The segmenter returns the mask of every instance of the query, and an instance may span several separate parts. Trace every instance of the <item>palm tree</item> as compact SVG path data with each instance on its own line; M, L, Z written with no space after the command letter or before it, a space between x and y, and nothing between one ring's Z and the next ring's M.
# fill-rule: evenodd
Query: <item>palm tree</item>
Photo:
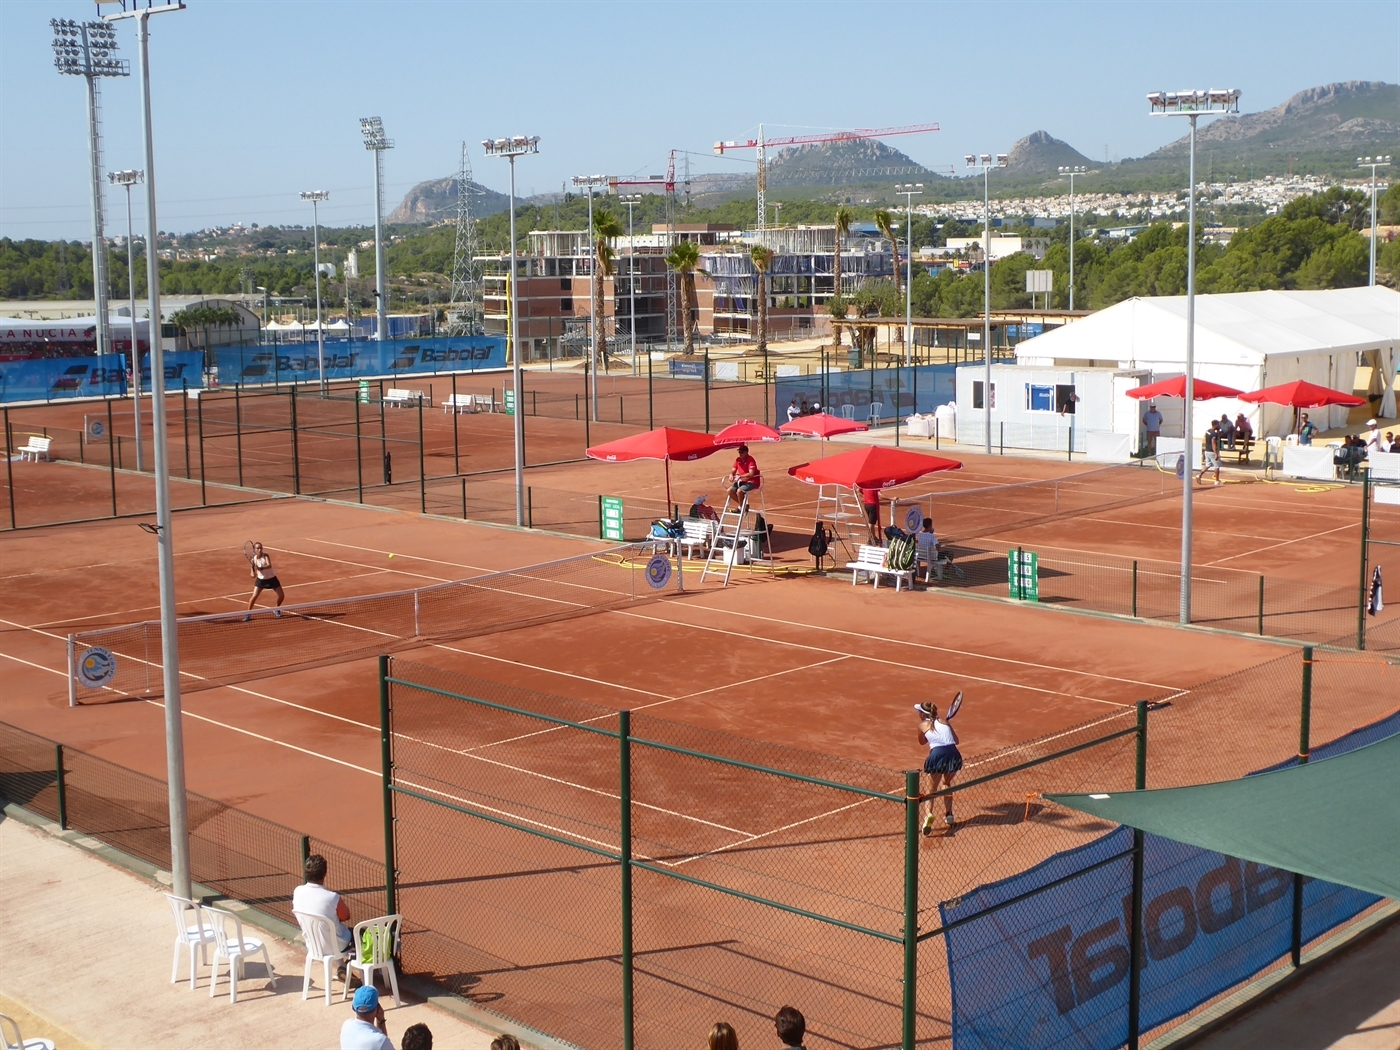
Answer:
M602 279L614 276L615 270L614 263L616 255L609 241L622 235L622 228L618 219L605 209L599 208L594 215L593 227L594 249L592 289L591 319L596 329L599 356L605 372L607 368L607 350L606 329L603 323L604 287Z
M891 212L885 209L880 209L875 212L874 218L878 230L890 243L892 252L894 279L894 286L897 293L901 291L900 270L900 262L896 232ZM895 335L897 343L903 343L903 329L897 329ZM878 352L878 347L874 348Z
M756 271L756 292L758 306L756 328L756 340L759 353L766 354L767 344L767 319L768 311L767 274L771 267L774 256L773 250L761 245L754 245L750 250L750 256Z
M681 277L681 301L684 336L683 354L694 355L694 335L695 323L694 312L697 308L695 282L695 273L699 267L699 250L694 241L682 240L677 242L665 258L665 264Z
M836 298L843 299L842 282L842 251L845 237L849 235L853 214L847 206L841 205L835 213L835 245L833 265L833 293ZM834 319L833 324L834 347L839 349L841 345L841 325ZM833 313L833 319L837 314Z

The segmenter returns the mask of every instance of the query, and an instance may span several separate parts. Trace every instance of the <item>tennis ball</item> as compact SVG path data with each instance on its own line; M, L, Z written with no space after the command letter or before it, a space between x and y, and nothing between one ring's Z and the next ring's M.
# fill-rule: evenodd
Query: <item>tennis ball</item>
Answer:
M391 559L395 557L396 556L392 553L390 553L387 557Z

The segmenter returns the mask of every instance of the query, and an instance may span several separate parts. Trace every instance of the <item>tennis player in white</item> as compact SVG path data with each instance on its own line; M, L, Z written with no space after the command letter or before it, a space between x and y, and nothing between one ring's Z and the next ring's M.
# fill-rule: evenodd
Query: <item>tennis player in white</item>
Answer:
M963 767L963 759L958 748L958 737L951 725L939 719L937 707L929 702L914 704L914 709L919 718L919 743L928 745L928 753L922 771L931 777L930 792L937 791L942 788L951 789L955 775ZM934 800L930 799L923 823L923 835L931 835L934 824ZM955 824L952 795L943 795L945 813L945 823L950 828Z
M280 607L285 599L285 594L278 578L272 566L270 557L265 553L261 543L253 543L253 555L250 559L250 568L254 581L254 589L248 604L249 612L253 609L262 591L266 589L272 590L276 597L276 606ZM280 617L280 608L274 610L274 615Z

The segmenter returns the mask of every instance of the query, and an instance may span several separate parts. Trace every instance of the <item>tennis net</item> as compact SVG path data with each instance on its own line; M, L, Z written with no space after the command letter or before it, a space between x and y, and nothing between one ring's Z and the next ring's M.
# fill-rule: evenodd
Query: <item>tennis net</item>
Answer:
M186 617L177 622L182 688L188 692L430 644L559 620L638 601L637 575L645 571L642 545L624 545L585 555L407 590L243 612ZM162 693L161 624L156 620L68 635L69 703L76 705L152 696Z

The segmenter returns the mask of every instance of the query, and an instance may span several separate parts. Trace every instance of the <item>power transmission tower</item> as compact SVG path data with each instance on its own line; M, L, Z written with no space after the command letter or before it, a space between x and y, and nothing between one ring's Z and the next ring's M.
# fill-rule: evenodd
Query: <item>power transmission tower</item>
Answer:
M470 198L472 175L468 145L463 141L459 170L457 174L457 200L456 233L451 294L447 315L449 335L473 335L480 333L480 320L479 283L474 260L476 252L475 225L471 215Z
M671 352L679 340L679 316L676 272L669 266L665 266L666 284L666 307L667 311L666 328L667 351ZM676 245L676 203L675 168L676 150L670 151L665 187L666 199L667 251L675 250ZM686 161L688 167L688 155Z

